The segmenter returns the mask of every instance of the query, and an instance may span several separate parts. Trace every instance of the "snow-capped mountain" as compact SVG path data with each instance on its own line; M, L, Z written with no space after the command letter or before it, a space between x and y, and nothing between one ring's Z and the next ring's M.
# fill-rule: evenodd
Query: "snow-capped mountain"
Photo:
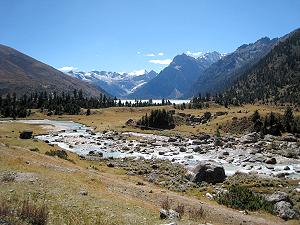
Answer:
M110 94L119 98L123 98L137 89L158 75L155 71L146 72L146 70L142 70L129 73L122 73L102 71L92 71L88 72L76 71L72 70L65 73L68 75L90 83L95 84L94 85L103 89Z
M127 97L134 99L134 98L147 99L151 98L156 99L164 98L175 99L180 98L185 95L193 83L201 76L203 71L208 68L208 67L222 58L221 54L215 51L202 54L202 55L197 58L184 54L179 55L175 56L172 62L164 69L153 79L143 86L132 93Z

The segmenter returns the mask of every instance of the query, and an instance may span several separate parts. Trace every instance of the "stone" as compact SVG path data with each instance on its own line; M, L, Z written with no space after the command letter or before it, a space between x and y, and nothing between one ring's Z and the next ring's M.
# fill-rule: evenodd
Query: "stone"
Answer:
M297 137L296 137L292 134L288 134L280 139L283 141L292 142L297 142Z
M214 184L218 183L222 183L225 179L226 177L224 167L223 167L212 161L205 161L201 162L195 167L193 171L195 175L193 182L198 183L205 182Z
M290 170L290 167L288 166L286 166L282 169L286 170Z
M282 201L290 202L290 200L288 194L284 192L278 191L279 192L274 192L274 193L266 197L266 201L276 204L275 203Z
M281 218L286 220L290 219L294 219L296 216L296 212L292 207L291 203L284 201L279 201L281 202L277 202L274 206L274 212Z
M21 132L19 137L22 139L31 139L32 137L33 131L29 130L25 130Z
M133 119L128 119L125 124L127 126L131 126L135 124Z
M277 163L276 158L272 157L273 158L269 158L265 160L265 163L268 164L276 164Z
M180 217L179 213L171 209L169 210L164 209L160 209L160 219L170 219L173 220L171 219L175 220L173 219L177 220L181 218Z
M168 142L176 142L178 140L176 138L170 137L168 140Z
M229 152L225 151L222 153L224 156L228 156L229 154Z
M200 135L199 138L198 136L199 140L206 140L210 139L211 136L207 134L202 134L204 135Z
M186 148L182 147L180 147L179 151L182 152L186 152L188 150Z
M207 194L205 195L208 199L212 200L213 199L213 195L209 193L205 193Z
M89 193L85 190L81 190L79 193L80 195L87 196L88 194Z
M202 119L201 117L193 117L192 116L191 121L197 123L201 123Z
M195 152L201 152L203 150L198 146L197 146L192 150Z
M194 145L198 145L202 144L202 141L198 140L193 140L192 143Z
M254 143L258 141L259 135L258 133L254 132L252 133L250 133L245 135L240 138L240 142L243 143Z
M112 163L110 161L108 164L107 162L107 167L108 167L112 168L116 166Z

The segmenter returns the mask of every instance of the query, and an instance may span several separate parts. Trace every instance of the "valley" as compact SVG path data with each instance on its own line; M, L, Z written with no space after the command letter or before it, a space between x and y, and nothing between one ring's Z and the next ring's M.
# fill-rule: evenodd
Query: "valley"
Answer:
M48 0L4 1L0 2L1 33L0 38L0 225L299 225L300 215L300 1L221 1L217 0L205 1L140 1L116 0L104 1L90 0L62 1Z
M274 136L267 139L259 139L244 142L244 133L232 134L221 131L221 136L224 146L215 146L215 131L219 125L231 121L233 116L248 117L257 109L262 115L273 111L282 114L286 108L256 105L227 108L213 104L209 108L200 110L194 109L174 110L178 113L201 115L206 112L227 112L221 116L215 117L206 124L191 125L181 124L170 130L144 130L126 125L128 119L138 120L145 112L149 112L156 107L92 109L90 116L78 115L47 116L39 111L33 111L32 115L25 120L15 121L2 121L0 131L1 152L6 156L1 163L1 176L13 176L14 181L1 182L1 194L9 193L10 198L21 198L28 195L46 196L50 213L48 222L57 224L62 222L76 224L95 224L97 220L105 224L160 224L159 209L165 198L170 198L172 208L181 203L185 206L186 214L177 224L199 224L197 222L217 224L240 224L242 220L246 224L295 224L292 219L287 222L264 212L238 212L217 204L214 199L221 189L236 182L243 183L261 193L270 195L274 190L287 192L298 208L297 191L299 180L299 159L287 158L264 147L267 143L288 144L292 149L295 142L286 142ZM227 178L223 184L204 184L199 186L185 177L200 161L217 163L224 167ZM30 128L34 133L34 139L22 140L18 138L20 132ZM66 150L67 158L53 157L46 152L56 152ZM193 218L190 212L198 204L204 213ZM264 164L267 158L276 158L276 164ZM87 211L78 218L72 214L83 210ZM173 106L158 106L166 109L171 110ZM101 201L101 211L95 206ZM154 170L150 165L157 165ZM230 211L231 217L225 216ZM63 175L63 180L57 179ZM64 204L58 205L61 200ZM51 200L55 196L56 201Z

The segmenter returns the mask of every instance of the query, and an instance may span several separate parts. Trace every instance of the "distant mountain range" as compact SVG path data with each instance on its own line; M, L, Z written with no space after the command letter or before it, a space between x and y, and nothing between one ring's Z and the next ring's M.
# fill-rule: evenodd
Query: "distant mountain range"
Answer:
M185 54L179 55L175 57L169 66L164 69L153 79L139 88L134 92L127 97L129 98L150 99L155 99L166 98L173 99L180 98L185 95L186 95L191 86L199 77L202 73L214 63L221 59L222 55L217 52L211 52L203 55L196 59L192 57Z
M254 65L269 52L277 43L279 39L275 38L271 40L266 37L260 39L254 43L249 44L245 44L236 49L233 53L228 54L205 70L198 78L196 82L190 85L190 89L186 97L196 96L194 95L209 93L214 94L222 91L226 88L231 86L233 82L243 74L246 70L250 68Z
M266 37L262 38L251 44L244 44L231 53L224 55L217 52L206 53L197 58L184 54L175 56L172 62L158 74L154 71L138 73L123 73L100 71L83 72L73 71L63 73L47 65L4 45L0 45L0 95L15 92L19 95L36 91L60 92L81 89L89 96L97 96L101 93L108 93L119 98L136 99L157 99L166 98L171 99L190 98L199 94L212 93L210 94L223 93L224 98L246 103L259 101L268 102L292 102L300 105L300 90L300 28L281 38L270 39Z
M233 100L242 103L252 103L260 101L264 103L270 102L277 103L283 103L288 102L300 105L300 29L298 29L280 39L277 45L264 57L256 64L250 68L224 92L224 99Z
M119 73L115 72L97 71L86 72L74 71L72 70L66 73L72 77L74 77L92 84L100 88L102 88L113 96L120 98L124 98L149 81L157 76L157 73L153 70L149 72L145 71L144 70L143 74L139 73L138 74L134 73Z
M54 92L60 93L62 92L73 91L73 89L82 89L84 94L90 96L98 96L102 93L107 94L103 89L97 88L87 83L71 77L67 76L60 71L54 68L36 60L12 48L0 44L0 96L15 92L18 95L20 95L37 91L46 91L50 93Z

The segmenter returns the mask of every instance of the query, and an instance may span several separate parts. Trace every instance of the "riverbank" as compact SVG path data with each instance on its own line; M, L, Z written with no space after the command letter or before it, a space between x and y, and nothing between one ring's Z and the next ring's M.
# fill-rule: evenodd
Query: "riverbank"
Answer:
M1 173L15 173L14 180L0 182L1 198L29 198L41 201L45 199L50 211L49 218L49 224L95 224L95 221L102 221L102 224L163 224L168 222L159 219L159 211L162 201L168 197L172 202L172 208L179 204L184 204L187 209L198 206L203 208L205 216L195 222L195 218L190 218L188 211L178 224L197 224L201 223L224 224L293 224L293 220L287 223L274 216L260 212L256 212L245 215L241 212L218 205L204 196L209 190L202 192L190 190L187 194L174 192L156 185L145 180L142 175L133 176L127 174L126 170L117 167L108 167L105 162L83 160L75 154L67 152L70 161L46 155L45 152L61 149L56 146L51 146L41 141L27 140L20 140L17 133L24 129L32 129L35 135L46 131L35 125L12 123L0 127L1 156L0 169Z

